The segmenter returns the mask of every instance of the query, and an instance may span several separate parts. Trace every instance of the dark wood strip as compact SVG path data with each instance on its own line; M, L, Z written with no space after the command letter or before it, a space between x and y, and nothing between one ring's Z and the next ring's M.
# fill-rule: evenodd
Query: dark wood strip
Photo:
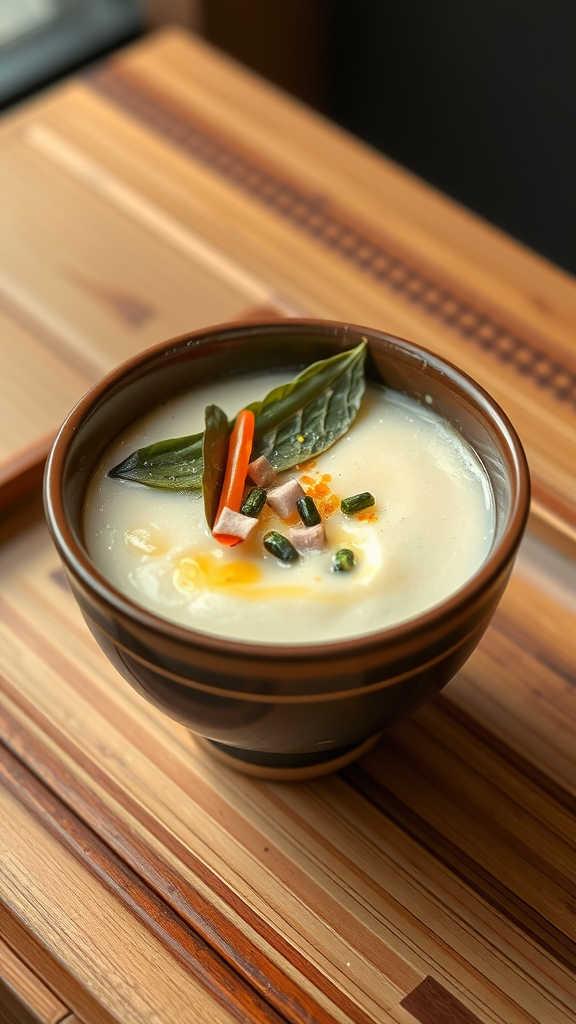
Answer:
M15 453L5 462L0 465L0 513L4 513L15 505L41 489L46 461L55 437L52 433L41 438L26 448Z
M399 799L498 879L513 893L564 934L576 950L576 886L573 870L576 854L576 823L560 812L554 829L533 812L530 797L536 799L537 793L519 795L515 791L513 778L506 764L493 759L500 778L491 777L491 770L475 765L485 757L492 761L491 750L481 751L475 739L444 721L432 707L387 735L379 763L374 757L364 767ZM410 786L395 779L405 772L411 781ZM426 800L418 795L420 780L426 789ZM539 894L542 888L549 894L544 901ZM442 731L442 740L437 741L437 731Z
M505 611L499 611L493 623L493 628L502 636L509 640L515 647L524 652L538 664L553 673L556 678L564 683L568 692L576 690L576 664L571 660L563 656L542 638L540 633L529 627L533 624L528 622L524 625L516 618L507 615ZM535 689L537 689L539 676L535 674Z
M286 1018L281 1015L219 957L217 953L153 892L141 880L116 854L17 759L4 744L0 742L0 781L61 845L77 859L135 917L142 922L180 964L230 1013L242 1022L248 1020L264 1024L286 1024Z
M52 990L59 996L66 1005L73 1006L76 1012L81 1015L81 1019L72 1015L73 1024L81 1024L86 1021L92 1024L122 1024L117 1018L107 1011L81 982L74 972L68 970L64 962L53 956L51 952L40 943L36 936L26 929L13 910L0 901L0 934L7 937L10 945L27 965L40 976L49 977ZM59 1024L66 1024L71 1019L67 1017ZM21 1024L19 1019L16 1024Z
M46 1017L42 1018L25 1000L23 995L12 987L8 981L0 975L0 1024L46 1024ZM57 1020L53 1020L50 1024L59 1024L65 1018L61 1017Z
M173 868L140 840L93 792L87 793L76 779L48 749L19 726L0 704L0 739L20 759L118 854L197 933L227 962L293 1024L334 1024L334 1018L314 999L306 994L262 952L256 951L242 931L224 918L199 891L183 880ZM0 687L46 735L134 818L237 915L356 1024L371 1024L371 1019L304 956L287 942L181 842L109 777L75 744L50 722L0 675Z
M508 764L513 771L530 782L576 819L576 796L570 792L494 734L451 700L441 695L435 698L435 703L441 708L443 713L458 723L459 727L467 731ZM491 629L501 628L503 613L499 612L491 625Z
M495 909L558 961L570 970L576 973L576 946L564 933L497 878L480 863L460 848L378 781L358 764L353 764L342 771L341 775L352 788L409 835L489 905Z
M58 1024L70 1015L69 1008L56 996L52 990L22 959L6 941L4 937L0 937L0 1008L7 1016L11 1013L16 1024Z
M481 1024L480 1019L454 996L432 977L428 976L407 996L402 1000L400 1005L410 1013L421 1024Z
M483 997L489 1005L492 993L508 1000L508 1011L513 1015L520 1010L525 1024L541 1024L531 1014L527 1016L524 1008L520 1009L515 1001L504 988L500 987L493 977L488 978L479 967L470 964L465 945L458 947L458 943L450 942L437 927L436 915L432 912L430 918L420 912L418 923L420 934L420 949L424 948L426 935L436 951L435 956L436 964L451 964L450 973L454 978L455 964L462 970L464 977L470 978L469 985L473 989L476 980L482 985ZM390 893L386 872L372 874L367 872L356 863L352 863L347 855L334 847L329 839L326 843L314 823L304 821L276 792L270 792L266 795L271 802L282 808L282 812L297 823L299 830L305 829L313 842L330 848L330 857L336 857L347 870L351 869L358 880L365 888L365 899L370 906L372 895L377 906L383 900L395 906L398 911L405 916L407 908ZM381 818L379 822L369 821L368 827L375 828L377 832L384 832L387 827L386 821ZM355 801L357 814L363 815L362 810ZM370 804L366 801L366 809L370 811Z
M311 190L235 139L225 135L200 116L118 61L110 61L85 78L93 89L222 178L370 277L388 291L392 291L421 312L455 332L465 342L473 344L557 400L565 408L576 409L576 359L547 339L412 254L401 249L395 242L356 219L329 198Z

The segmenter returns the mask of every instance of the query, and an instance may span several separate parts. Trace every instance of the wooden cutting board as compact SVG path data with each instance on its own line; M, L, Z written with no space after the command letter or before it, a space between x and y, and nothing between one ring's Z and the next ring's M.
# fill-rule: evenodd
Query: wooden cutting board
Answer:
M576 665L576 480L573 467L576 430L576 286L571 279L382 158L184 34L168 31L6 116L0 128L0 306L4 368L0 381L0 502L4 509L0 555L0 929L0 1012L17 1021L139 1022L254 1021L337 1024L571 1024L575 1018ZM390 731L369 756L333 776L304 784L273 784L242 777L209 760L186 731L160 715L115 674L93 642L68 592L40 515L38 488L48 441L72 404L101 374L132 353L172 335L257 313L330 317L389 330L429 346L464 367L499 399L522 435L534 474L536 523L547 522L555 547L530 533L500 610L476 653L439 699Z

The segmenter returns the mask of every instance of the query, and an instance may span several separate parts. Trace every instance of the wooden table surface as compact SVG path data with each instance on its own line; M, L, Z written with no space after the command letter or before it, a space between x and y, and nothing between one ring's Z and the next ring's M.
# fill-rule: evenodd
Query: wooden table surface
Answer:
M0 1021L165 1024L207 1021L435 1024L572 1024L576 1018L576 744L576 283L569 277L370 150L183 33L159 34L5 116L0 124L0 312L3 365L0 387ZM259 314L340 319L388 330L430 347L464 367L503 404L525 443L534 481L533 515L508 591L478 651L438 699L389 732L370 754L333 776L300 785L253 781L209 760L186 731L157 712L116 675L92 640L69 593L41 517L39 494L43 461L54 431L75 401L102 373L134 352L185 330Z

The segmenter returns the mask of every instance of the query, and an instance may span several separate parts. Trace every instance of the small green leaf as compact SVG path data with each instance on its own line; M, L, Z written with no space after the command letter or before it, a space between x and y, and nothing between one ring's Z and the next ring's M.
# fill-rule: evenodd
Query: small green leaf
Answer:
M202 447L203 469L202 485L205 513L208 526L211 531L216 518L225 475L228 453L230 428L226 414L216 405L208 405L205 411L205 428Z
M198 490L202 489L203 463L202 453L203 441L203 432L194 435L161 441L135 451L122 462L109 471L109 477L130 480L155 488L173 490Z
M255 414L255 435L251 459L264 455L277 471L286 470L323 452L348 430L357 413L365 387L364 362L367 342L364 338L357 347L311 365L291 382L274 389L261 401L248 406ZM110 476L134 481L153 487L172 490L198 490L202 487L203 471L203 433L161 441L136 451L109 472Z

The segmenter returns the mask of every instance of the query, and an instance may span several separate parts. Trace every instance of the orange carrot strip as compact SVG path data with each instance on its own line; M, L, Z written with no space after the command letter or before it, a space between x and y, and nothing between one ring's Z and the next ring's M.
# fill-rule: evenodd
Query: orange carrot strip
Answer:
M238 415L230 437L227 462L224 481L216 518L216 520L225 506L236 512L240 510L252 447L255 422L253 411L244 409ZM232 546L240 542L241 538L226 534L213 534L216 540L223 545Z

